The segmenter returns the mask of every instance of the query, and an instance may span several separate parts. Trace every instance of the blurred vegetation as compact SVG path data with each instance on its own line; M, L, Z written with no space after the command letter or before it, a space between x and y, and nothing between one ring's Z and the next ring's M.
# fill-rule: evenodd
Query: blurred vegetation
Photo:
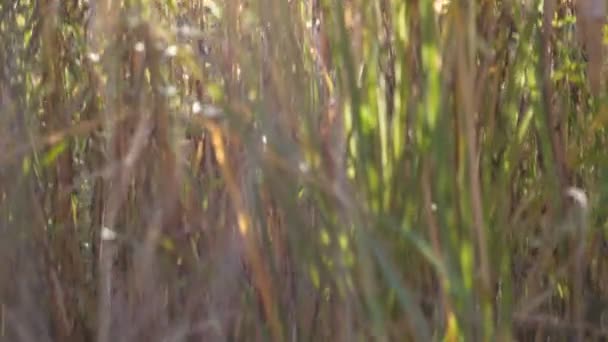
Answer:
M608 201L607 104L602 73L605 7L595 0L442 0L228 0L14 0L0 2L0 339L8 341L530 341L600 340L608 338L608 246L606 238Z

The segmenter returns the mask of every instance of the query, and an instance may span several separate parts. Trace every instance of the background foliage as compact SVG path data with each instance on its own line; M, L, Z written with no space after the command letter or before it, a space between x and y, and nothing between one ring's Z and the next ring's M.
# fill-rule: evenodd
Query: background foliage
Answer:
M0 2L0 337L8 341L196 341L251 340L296 341L439 340L443 341L605 339L608 302L606 243L608 184L605 123L608 119L602 69L604 10L596 0L403 1L329 0L166 0L17 0Z

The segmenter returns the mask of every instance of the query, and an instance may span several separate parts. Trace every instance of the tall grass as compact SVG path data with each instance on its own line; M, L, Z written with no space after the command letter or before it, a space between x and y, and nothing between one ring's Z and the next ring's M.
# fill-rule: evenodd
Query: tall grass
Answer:
M250 340L295 341L440 340L453 341L599 339L608 335L605 319L608 300L605 230L608 184L605 123L608 116L602 82L600 37L592 34L604 21L586 21L569 1L229 0L99 1L15 0L0 3L0 263L0 338L9 341L199 341Z

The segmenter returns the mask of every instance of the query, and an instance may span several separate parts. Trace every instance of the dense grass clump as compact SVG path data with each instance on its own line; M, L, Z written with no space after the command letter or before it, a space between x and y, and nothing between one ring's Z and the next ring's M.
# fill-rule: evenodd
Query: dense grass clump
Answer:
M0 2L0 335L2 341L508 341L600 340L608 338L608 265L606 236L608 208L608 104L603 79L604 8L594 0L403 1L385 0L96 0L17 0Z

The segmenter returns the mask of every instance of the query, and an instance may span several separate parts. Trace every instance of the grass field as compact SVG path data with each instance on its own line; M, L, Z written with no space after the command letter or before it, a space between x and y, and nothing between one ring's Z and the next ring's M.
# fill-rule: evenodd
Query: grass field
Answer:
M608 152L608 111L603 66L605 8L597 0L460 0L227 0L13 0L0 3L0 341L587 341L608 339Z

